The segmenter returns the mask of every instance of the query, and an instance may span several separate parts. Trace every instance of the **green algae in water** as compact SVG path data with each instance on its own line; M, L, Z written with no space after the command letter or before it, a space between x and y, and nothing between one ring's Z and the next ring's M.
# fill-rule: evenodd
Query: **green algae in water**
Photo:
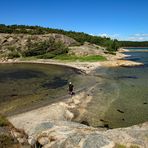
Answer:
M148 120L148 107L146 103L147 101L148 103L148 83L147 74L145 70L141 71L141 68L139 67L136 68L118 68L118 70L114 73L118 72L116 73L123 75L123 74L130 75L135 74L140 78L136 79L128 78L124 79L120 79L116 80L116 83L118 83L119 91L119 95L117 99L112 103L108 109L109 110L105 113L104 120L107 120L109 125L113 128L116 127L121 127L130 126L136 124L138 124L144 122Z
M99 82L93 93L93 98L91 102L89 104L87 108L87 111L83 116L81 120L85 120L86 121L91 125L97 127L107 127L112 128L125 127L141 123L148 121L148 53L146 52L136 52L132 53L127 53L132 55L128 59L135 61L142 62L146 65L143 66L131 67L105 68L102 68L97 70L97 72L98 76L102 78L100 85Z
M90 81L90 84L94 82L94 81L91 77L87 77L84 81L84 76L80 74L80 72L79 71L72 68L70 68L62 66L55 65L33 64L1 64L0 67L0 113L2 113L8 115L19 113L52 103L68 95L68 92L67 87L69 80L73 82L76 90L81 89Z

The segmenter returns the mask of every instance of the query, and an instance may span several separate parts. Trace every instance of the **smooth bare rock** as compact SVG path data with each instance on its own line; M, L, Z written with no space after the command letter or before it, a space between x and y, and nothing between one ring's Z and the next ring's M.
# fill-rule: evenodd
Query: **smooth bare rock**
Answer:
M29 134L32 135L36 135L41 132L51 128L54 127L54 124L50 122L42 122L38 124L36 126L30 130Z
M114 142L110 140L106 137L100 134L94 134L96 133L88 135L84 142L83 143L82 148L92 148L90 147L97 148L106 148L104 147L108 148L112 148L116 145L115 144Z
M133 145L139 146L141 148L146 148L148 145L148 122L138 125L136 125L129 127L125 128L121 128L109 130L104 132L104 134L114 141L114 142L119 143L128 147L129 147Z
M101 63L102 66L109 67L121 67L119 66L127 67L136 66L145 65L143 63L131 61L125 60L115 60L113 61L106 61Z
M69 111L68 111L67 107L58 103L57 104L53 104L49 106L43 107L36 110L34 110L11 117L9 119L14 125L16 127L20 129L24 129L27 134L31 135L40 131L37 131L37 129L40 130L39 126L40 127L44 127L45 129L46 125L50 124L49 125L49 127L47 126L48 129L53 126L49 123L51 123L50 121L57 120L70 120L73 116L73 114ZM42 128L41 130L43 130Z
M93 55L105 55L104 51L105 53L105 48L103 47L101 47L97 45L86 43L85 44L81 46L77 46L71 47L69 48L71 49L68 54L72 55L81 56L87 56L90 55L88 56Z
M82 148L113 148L117 144L121 144L129 147L133 145L138 146L141 148L145 148L148 144L148 122L144 124L133 126L127 128L123 128L108 130L105 131L78 123L72 121L75 115L74 110L79 111L84 113L87 105L90 101L92 99L91 94L95 86L92 86L87 93L81 92L77 95L75 95L68 100L64 102L57 103L44 107L14 116L8 118L16 127L24 130L29 136L28 141L32 146L40 144L45 148L73 148L77 147ZM77 104L74 100L81 101Z
M37 135L41 138L42 137L47 137L48 135L48 139L51 139L48 144L42 146L45 146L43 147L60 148L72 148L76 147L85 148L96 148L108 146L108 147L112 147L115 145L113 141L112 141L107 137L102 134L96 129L94 129L94 128L79 124L80 123L68 122L60 122L59 120L59 124L55 123L55 127L51 129L44 131L41 134Z
M27 49L27 43L31 41L33 43L45 41L49 39L49 38L54 39L58 42L59 41L60 41L66 45L67 46L71 46L80 44L72 38L69 37L64 35L52 33L50 34L40 35L36 35L20 34L8 34L0 33L0 42L1 46L0 47L0 51L4 51L4 52L8 50L9 46L10 47L20 48L18 49L22 51L26 49Z

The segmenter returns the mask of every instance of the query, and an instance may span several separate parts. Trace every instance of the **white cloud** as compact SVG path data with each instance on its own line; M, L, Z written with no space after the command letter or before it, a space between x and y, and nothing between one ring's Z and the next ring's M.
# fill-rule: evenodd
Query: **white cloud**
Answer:
M128 40L133 41L144 41L146 39L142 37L129 37Z
M120 35L118 34L113 34L101 33L103 34L99 34L98 36L105 37L109 37L113 39L115 39L119 38Z
M109 35L105 33L101 33L103 34L99 34L99 36L104 37L109 37Z
M144 34L139 33L131 35L133 37L148 37L148 34Z
M136 34L130 35L130 38L129 36L128 40L135 41L148 41L148 34L142 33L138 33Z

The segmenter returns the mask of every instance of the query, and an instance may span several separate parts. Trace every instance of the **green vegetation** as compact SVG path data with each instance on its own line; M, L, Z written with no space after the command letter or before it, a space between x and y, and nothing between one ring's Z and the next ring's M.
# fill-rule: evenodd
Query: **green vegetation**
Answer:
M61 30L63 29L58 29L46 28L38 26L34 26L18 25L7 25L1 24L0 27L0 33L8 33L21 34L19 33L35 35L45 34L54 33L61 34L65 35L74 39L80 43L83 44L84 42L88 42L94 44L102 46L107 47L107 50L111 50L116 51L119 46L119 41L117 46L117 40L113 40L108 37L93 36L82 32L69 31ZM115 43L116 41L116 45Z
M84 44L84 42L88 42L92 44L95 44L101 46L106 47L107 51L111 54L115 54L115 50L116 52L119 47L148 47L148 41L142 42L124 41L112 40L111 38L107 37L93 36L82 32L68 31L67 31L60 29L46 28L38 26L17 25L8 25L0 24L0 33L27 34L33 35L37 35L53 33L62 34L72 38L79 42L80 44ZM36 56L37 58L41 58L45 59L54 58L57 56L62 55L67 53L69 49L62 43L60 42L56 42L55 40L51 39L47 40L49 41L44 41L36 43L32 43L29 39L28 42L27 49L24 51L23 52L15 47L9 47L8 51L9 51L5 56L9 58L26 57Z
M120 46L123 47L148 47L148 41L139 42L137 41L120 41Z
M88 56L82 57L70 56L67 54L69 50L70 49L61 42L51 38L49 39L44 41L36 42L30 42L32 41L28 39L28 41L26 47L24 51L21 51L20 49L13 46L8 47L8 51L5 54L6 57L10 58L10 59L19 57L24 58L29 58L38 59L36 58L43 59L51 59L51 58L63 60L76 61L76 60L83 61L99 61L106 60L106 58L102 56ZM113 49L111 49L111 50L107 52L112 53L114 52ZM110 47L112 48L112 46Z
M9 125L9 122L8 121L4 116L0 115L0 126L5 126Z
M67 55L59 55L61 56L57 56L53 59L63 60L68 61L66 60L71 61L78 61L85 62L83 61L93 62L98 61L102 61L106 60L106 58L102 56L97 55L93 56L80 56L82 57Z
M124 145L119 144L115 144L114 148L126 148L126 146Z
M23 52L22 51L22 56L24 57L37 56L38 58L49 59L47 58L52 58L56 56L61 54L65 54L68 53L68 49L63 43L59 41L57 42L53 39L49 39L49 40L36 43L30 43L26 46L28 46L28 49Z
M117 50L120 46L120 42L119 44L118 40L111 40L106 42L107 51L112 52L117 51Z
M58 42L53 39L50 39L46 41L36 42L37 43L28 42L26 49L27 47L27 49L23 51L20 50L15 47L10 47L8 48L8 52L4 55L7 57L11 59L13 58L22 57L33 57L46 59L50 58L54 58L56 56L61 54L65 54L68 53L69 48L65 46L62 42L58 41Z
M116 143L114 147L115 148L126 148L126 146L124 145L118 144ZM131 145L130 148L139 148L139 146L133 145Z

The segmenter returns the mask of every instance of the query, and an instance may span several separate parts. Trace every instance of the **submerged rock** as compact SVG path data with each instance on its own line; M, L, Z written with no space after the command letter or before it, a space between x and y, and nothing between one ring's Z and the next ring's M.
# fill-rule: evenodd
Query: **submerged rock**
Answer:
M89 121L81 121L81 125L82 124L89 126L90 126L88 122Z
M117 110L118 112L123 113L125 112L118 109Z

